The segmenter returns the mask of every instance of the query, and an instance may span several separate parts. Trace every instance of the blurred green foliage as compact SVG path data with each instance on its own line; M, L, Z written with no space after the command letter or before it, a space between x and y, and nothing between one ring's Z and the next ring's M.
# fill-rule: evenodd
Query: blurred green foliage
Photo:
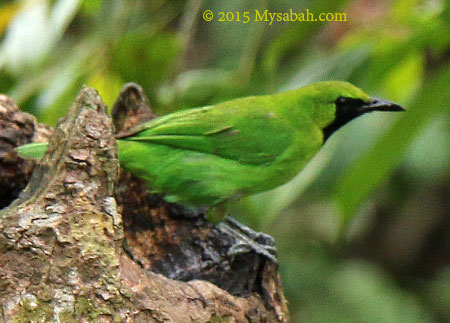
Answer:
M281 91L321 80L341 79L350 81L372 95L397 101L408 109L402 116L375 114L358 119L333 136L309 166L291 182L277 189L248 198L232 207L232 211L253 227L270 233L276 238L280 259L280 267L294 322L450 322L450 241L448 237L450 208L450 2L443 0L384 0L335 1L245 0L241 1L197 0L109 0L22 0L0 2L0 91L9 94L24 110L34 113L43 122L53 125L64 115L83 83L97 88L107 104L112 105L123 83L133 81L143 86L156 113L164 114L175 110L215 103L235 97ZM267 9L273 12L300 11L307 8L312 12L345 12L349 20L344 23L249 23L202 21L203 10L240 12Z

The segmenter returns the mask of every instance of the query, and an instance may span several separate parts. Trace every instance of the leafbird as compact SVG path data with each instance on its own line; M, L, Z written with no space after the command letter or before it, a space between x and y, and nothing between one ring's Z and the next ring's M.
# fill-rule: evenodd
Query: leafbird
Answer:
M167 201L194 207L208 207L217 205L232 199L272 189L291 180L312 158L334 132L354 118L373 111L403 111L402 107L392 102L370 97L360 89L346 82L338 81L327 81L313 84L294 90L272 95L246 97L208 106L184 110L153 119L138 126L126 134L117 136L118 156L122 168L147 181L150 190L164 195ZM47 143L35 143L16 148L21 156L39 158L45 153Z

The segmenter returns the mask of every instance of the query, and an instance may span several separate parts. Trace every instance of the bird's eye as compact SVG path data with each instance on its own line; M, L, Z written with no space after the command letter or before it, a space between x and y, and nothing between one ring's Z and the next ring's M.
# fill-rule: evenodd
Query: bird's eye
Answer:
M340 96L339 96L336 101L336 104L341 105L342 105L346 104L348 100L347 99L347 98Z
M340 96L336 99L335 103L337 111L337 114L348 114L351 107L351 101L346 97Z

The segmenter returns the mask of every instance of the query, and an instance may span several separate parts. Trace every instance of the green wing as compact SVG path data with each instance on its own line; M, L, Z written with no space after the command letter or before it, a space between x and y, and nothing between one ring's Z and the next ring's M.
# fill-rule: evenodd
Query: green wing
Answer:
M215 106L194 109L178 112L147 123L131 136L121 139L128 140L149 142L169 146L175 148L206 153L237 161L244 164L262 165L273 162L292 144L295 130L289 123L284 120L275 112L264 106L264 102L260 102L254 98L247 98L228 102Z

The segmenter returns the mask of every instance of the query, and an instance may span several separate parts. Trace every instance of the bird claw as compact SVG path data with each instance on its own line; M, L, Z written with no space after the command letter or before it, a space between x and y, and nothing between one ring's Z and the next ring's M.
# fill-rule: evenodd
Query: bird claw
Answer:
M236 256L246 254L253 251L262 256L268 259L277 265L278 263L276 256L277 254L274 239L265 233L257 232L229 217L226 217L224 222L219 223L218 226L219 230L235 238L237 242L231 246L227 253L230 256Z

